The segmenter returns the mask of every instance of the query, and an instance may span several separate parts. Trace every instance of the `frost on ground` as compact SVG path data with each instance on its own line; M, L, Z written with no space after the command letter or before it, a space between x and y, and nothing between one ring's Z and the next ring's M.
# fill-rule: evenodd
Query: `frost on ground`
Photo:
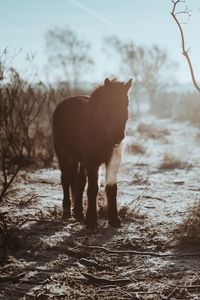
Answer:
M118 196L123 226L119 229L110 228L107 224L105 207L104 180L104 172L103 167L100 173L99 183L100 187L99 197L99 227L93 231L86 230L82 224L76 223L72 220L66 222L61 219L62 192L60 182L60 172L56 168L31 171L22 170L1 208L1 212L7 212L7 221L10 225L6 243L0 243L0 299L155 299L200 299L200 262L198 249L199 245L181 243L177 231L184 219L188 208L199 199L200 164L199 139L199 130L191 125L183 123L175 123L168 119L162 120L148 116L145 117L129 122L120 171L118 176L119 188Z

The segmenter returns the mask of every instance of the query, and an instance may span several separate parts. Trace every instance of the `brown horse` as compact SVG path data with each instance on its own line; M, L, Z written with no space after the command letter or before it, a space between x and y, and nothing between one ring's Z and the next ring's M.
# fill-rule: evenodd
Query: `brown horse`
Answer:
M118 213L116 200L117 192L117 185L116 178L120 156L120 144L124 137L125 128L128 117L128 92L132 83L131 79L126 83L120 82L113 80L111 81L107 78L102 86L98 87L90 96L78 96L69 98L60 103L54 112L53 119L54 149L57 155L61 172L61 180L64 194L63 205L63 217L68 219L71 215L71 202L70 197L73 201L73 207L74 217L79 221L83 220L83 208L82 199L87 177L88 183L87 193L88 201L85 223L87 227L94 227L97 223L97 214L96 201L98 190L98 170L101 164L105 163L107 180L106 187L106 193L108 201L108 220L110 225L114 227L120 227L121 223ZM110 174L112 174L112 179L110 179ZM70 196L70 188L71 189L71 198ZM117 161L114 160L117 156Z

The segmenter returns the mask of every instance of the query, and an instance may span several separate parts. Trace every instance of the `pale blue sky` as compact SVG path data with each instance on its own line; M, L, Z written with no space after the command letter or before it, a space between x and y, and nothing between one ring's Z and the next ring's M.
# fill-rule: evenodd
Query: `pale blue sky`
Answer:
M46 63L45 46L45 41L44 36L48 29L67 26L76 31L79 36L84 38L92 44L92 53L96 64L95 71L90 78L100 80L104 77L112 73L113 65L104 54L102 48L102 37L112 35L116 35L125 40L132 39L135 43L149 46L153 44L157 44L161 47L166 49L168 53L173 59L179 63L180 67L177 73L178 80L181 82L190 82L190 77L187 64L181 54L180 43L180 36L177 27L172 19L170 12L172 7L171 0L63 0L0 0L0 50L8 47L13 54L22 48L22 52L13 60L16 67L22 70L25 66L24 58L26 53L32 53L36 54L36 62L41 71ZM200 44L199 40L200 32L200 0L186 0L187 4L192 10L192 16L188 25L184 27L186 36L187 46L191 48L191 57L194 63L197 74L200 81Z

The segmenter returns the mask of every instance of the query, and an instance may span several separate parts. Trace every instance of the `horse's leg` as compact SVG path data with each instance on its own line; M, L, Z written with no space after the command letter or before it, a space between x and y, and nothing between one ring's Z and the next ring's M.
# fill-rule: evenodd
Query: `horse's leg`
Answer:
M59 164L61 172L61 180L63 191L63 218L70 218L71 216L71 204L69 188L70 184L70 170L71 162L68 158L64 159L59 158Z
M77 161L73 160L70 167L70 182L71 196L73 204L74 206L76 194L76 189L77 181L78 171L79 163Z
M106 187L106 193L108 201L108 221L110 226L115 227L121 227L121 221L118 215L117 204L116 198L117 196L117 184L111 184L113 185L107 184Z
M110 162L106 163L106 189L105 187L108 203L108 220L109 224L113 227L120 227L121 225L121 221L118 215L117 202L117 175L121 160L121 148L116 146L113 150L112 156L109 161Z
M98 172L99 166L93 165L86 166L86 167L88 182L88 187L87 191L88 203L85 221L85 223L88 228L92 228L96 226L97 224L97 212L96 201L98 190Z
M79 221L83 220L84 216L83 215L83 198L82 200L84 189L85 189L86 181L86 176L84 166L80 163L79 165L77 177L76 187L76 191L74 205L74 215L76 220Z

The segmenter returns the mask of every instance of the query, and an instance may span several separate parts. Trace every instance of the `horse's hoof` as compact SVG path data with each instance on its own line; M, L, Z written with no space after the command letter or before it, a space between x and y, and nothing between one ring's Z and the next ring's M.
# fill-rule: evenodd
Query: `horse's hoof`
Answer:
M63 220L66 220L71 218L71 212L68 210L63 210L63 212L62 216Z
M97 228L97 221L95 220L89 220L85 219L84 223L87 229L93 229Z
M85 224L85 228L89 230L95 230L97 227L97 223L95 224Z
M121 221L119 217L118 217L114 219L110 219L109 221L109 225L112 227L117 228L121 228Z

